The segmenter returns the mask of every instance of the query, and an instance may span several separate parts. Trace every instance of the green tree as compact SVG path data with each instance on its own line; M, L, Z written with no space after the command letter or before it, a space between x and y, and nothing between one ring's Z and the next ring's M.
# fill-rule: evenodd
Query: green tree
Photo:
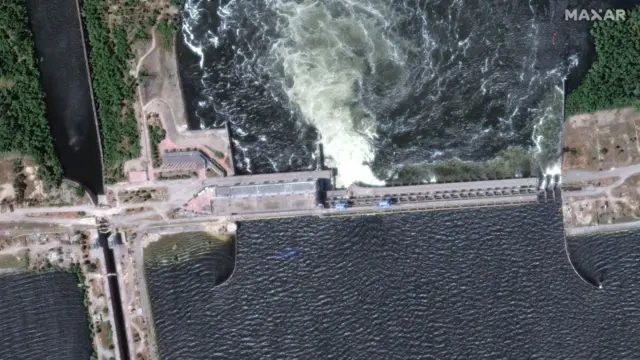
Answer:
M627 12L627 19L623 21L599 21L594 23L590 33L596 47L596 57L589 71L578 88L571 92L567 97L565 107L566 117L576 114L621 107L640 105L640 6Z
M48 122L45 116L44 96L39 83L39 75L32 36L28 26L28 19L24 0L2 0L0 4L0 137L0 153L7 152L18 152L32 157L38 166L38 174L48 188L60 184L63 176L61 165L55 153Z

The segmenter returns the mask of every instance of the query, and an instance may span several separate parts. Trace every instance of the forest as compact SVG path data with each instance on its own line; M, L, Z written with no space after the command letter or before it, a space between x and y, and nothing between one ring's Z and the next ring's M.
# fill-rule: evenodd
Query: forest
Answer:
M21 0L2 0L0 6L0 153L15 152L32 157L39 167L38 175L47 188L61 184L63 174L61 165L55 153L49 125L45 115L44 94L40 86L33 40L29 25L25 3Z
M136 82L127 72L128 68L127 61L130 57L125 28L118 26L111 32L105 17L108 12L108 4L102 0L85 0L82 5L82 14L87 32L90 49L89 54L96 105L99 119L104 161L105 182L109 183L118 180L123 161L140 156L139 135L131 104L134 99Z
M112 183L124 177L122 166L125 161L140 156L139 133L133 110L136 88L139 82L144 79L144 70L140 79L136 79L131 70L134 57L131 48L136 41L151 39L150 33L154 25L161 37L160 41L166 47L172 47L173 36L178 28L177 15L169 15L170 4L177 5L180 1L173 0L169 3L134 0L119 1L115 0L84 0L82 7L82 12L90 47L90 62L92 70L92 78L99 119L103 152L106 183Z
M566 118L574 114L591 112L606 109L630 106L640 107L640 7L627 12L627 19L623 21L598 21L594 23L590 33L595 46L596 57L591 67L580 86L573 91L567 96L565 106Z

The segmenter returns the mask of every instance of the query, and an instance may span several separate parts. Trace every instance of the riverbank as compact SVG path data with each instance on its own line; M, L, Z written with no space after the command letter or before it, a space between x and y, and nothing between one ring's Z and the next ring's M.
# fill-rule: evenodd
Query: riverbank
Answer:
M214 232L180 232L161 235L155 234L151 234L142 239L144 252L145 267L150 268L170 265L175 266L179 264L198 257L204 254L217 250L221 247L234 246L235 239L233 234L225 234Z
M174 41L176 27L160 22L151 31L151 41L143 47L138 47L136 73L139 80L138 99L139 112L137 111L138 122L142 130L141 148L143 149L141 158L129 161L125 165L125 172L129 174L129 179L143 179L151 180L179 176L196 176L203 179L209 176L233 175L231 147L227 132L223 129L203 130L192 131L188 129L183 97L177 63ZM205 169L190 168L179 170L162 167L162 155L168 151L198 151L214 164L210 172ZM176 8L174 16L178 16Z
M51 135L53 130L45 115L45 98L40 84L41 79L38 65L42 63L44 59L36 56L35 51L34 38L28 25L29 21L25 4L23 0L8 0L3 3L0 15L0 20L6 35L0 38L0 48L4 49L0 66L0 89L4 96L0 97L0 111L3 115L0 127L0 153L16 152L33 157L34 161L38 166L38 175L43 181L46 187L57 186L62 180L63 173L61 164L56 153Z
M103 193L102 164L100 142L98 135L89 73L85 55L85 45L82 32L82 26L75 1L57 0L45 1L27 0L30 24L34 34L36 54L41 75L41 82L45 95L47 116L55 143L55 148L66 177L84 185L94 194Z
M105 287L106 275L103 258L97 245L95 234L88 232L79 232L71 233L61 230L57 233L27 235L5 240L0 244L0 272L16 274L24 273L39 274L62 272L73 274L83 292L83 301L90 341L93 343L93 354L91 359L108 359L115 356L113 340L108 336L113 322L108 293L104 291Z

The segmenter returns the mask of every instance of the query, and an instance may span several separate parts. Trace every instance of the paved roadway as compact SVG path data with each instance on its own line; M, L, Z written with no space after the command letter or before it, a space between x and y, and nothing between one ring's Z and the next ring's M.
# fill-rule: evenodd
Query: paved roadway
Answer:
M142 242L139 237L135 243L134 251L135 253L135 262L136 268L135 275L140 297L141 305L143 309L143 315L145 319L148 338L148 346L149 354L151 359L158 359L157 350L157 345L155 333L155 328L150 298L148 294L143 255Z
M114 226L127 226L134 222L140 227L150 226L158 220L141 220L140 218L181 206L205 186L244 184L330 178L330 171L312 171L307 172L238 176L223 178L214 178L196 182L192 180L171 182L162 182L162 186L170 188L168 200L164 202L133 204L104 209L88 205L50 208L28 208L18 209L14 212L2 214L1 221L22 221L45 224L56 223L68 226L77 225L89 226L94 224L93 216L110 218ZM411 187L369 188L356 188L356 194L396 193L412 193L424 191L440 191L462 189L502 188L509 187L532 186L536 183L537 179L513 179L499 181L444 184L430 184ZM458 199L448 199L395 204L391 207L395 210L412 209L420 209L455 208L467 206L489 206L503 204L528 202L536 200L536 194L508 196L491 196L480 198ZM336 213L336 209L309 208L311 209L280 210L229 215L205 216L183 219L169 219L165 217L163 224L169 224L193 221L229 220L233 221L298 216L316 216ZM84 211L88 217L80 219L63 219L29 218L25 216L29 213L65 212L70 211ZM374 206L369 208L361 206L345 209L340 213L349 214L385 211ZM142 206L152 208L155 212L127 215L116 215L128 208L136 208ZM115 190L133 190L131 185L121 184L115 186Z
M625 182L630 177L640 172L640 164L612 169L605 171L570 170L562 173L562 181L565 183L594 181L615 177L619 178L616 182L608 186L587 188L587 189L576 191L563 191L563 198L567 200L572 197L580 197L599 196L604 195L612 197L611 191ZM604 224L581 227L566 227L565 232L566 236L573 236L599 232L611 232L635 229L640 228L640 221L615 224Z
M625 167L615 168L610 170L604 171L573 170L569 170L562 173L562 182L567 183L585 181L601 180L612 177L619 177L625 179L628 177L640 172L640 164Z
M630 230L639 229L640 227L640 221L633 221L635 222L630 222L614 224L603 224L588 226L574 227L566 228L565 231L566 236L571 236L584 235L594 233L614 232Z
M584 182L602 180L615 177L619 179L613 184L601 187L594 187L576 191L563 191L564 195L570 197L583 197L603 195L611 195L611 190L621 185L630 177L640 172L640 164L630 166L617 168L605 171L570 170L562 174L562 183Z

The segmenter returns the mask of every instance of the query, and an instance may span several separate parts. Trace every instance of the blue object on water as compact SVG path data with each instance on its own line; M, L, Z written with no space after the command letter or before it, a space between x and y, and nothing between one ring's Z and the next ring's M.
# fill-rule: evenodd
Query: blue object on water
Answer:
M282 251L277 253L276 255L276 259L284 259L292 257L298 255L298 251L296 250L290 250L286 251Z

